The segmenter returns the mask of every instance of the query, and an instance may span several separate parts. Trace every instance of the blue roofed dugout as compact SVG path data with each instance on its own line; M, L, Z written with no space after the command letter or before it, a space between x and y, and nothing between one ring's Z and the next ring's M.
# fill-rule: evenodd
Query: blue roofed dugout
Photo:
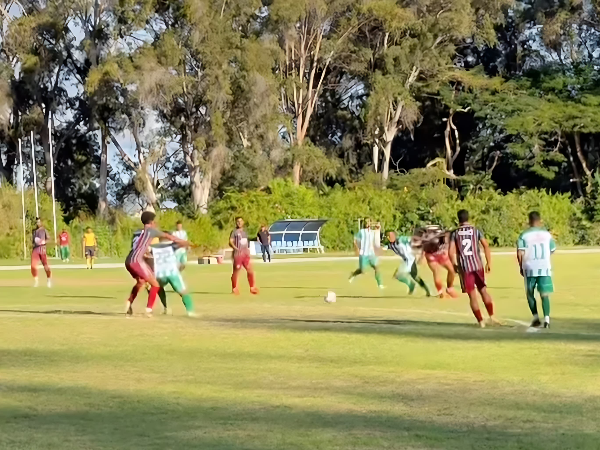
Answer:
M269 230L271 237L271 244L272 248L275 253L299 253L313 249L319 252L324 252L324 248L321 244L320 237L320 230L327 220L323 219L291 219L287 220L281 220L272 224Z

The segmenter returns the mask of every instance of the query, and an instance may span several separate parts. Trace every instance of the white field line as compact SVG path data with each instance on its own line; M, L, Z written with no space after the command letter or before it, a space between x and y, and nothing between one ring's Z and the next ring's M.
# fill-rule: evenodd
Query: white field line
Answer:
M302 263L325 262L341 262L354 260L356 256L339 256L337 257L314 257L273 259L271 263L266 264L290 264ZM589 249L578 249L556 250L560 254L595 254L600 253L600 248L591 248ZM59 265L51 265L51 270L58 270L87 269L85 264L63 264ZM94 265L94 269L107 269L124 268L124 263L98 263ZM0 266L0 271L13 271L30 270L30 265L4 266ZM515 251L500 251L491 253L495 256L515 256ZM378 259L387 260L397 260L398 256L382 256ZM262 260L258 258L253 260L254 263L261 264L265 264ZM189 261L188 264L193 265L198 265L198 261ZM228 260L223 264L229 264Z

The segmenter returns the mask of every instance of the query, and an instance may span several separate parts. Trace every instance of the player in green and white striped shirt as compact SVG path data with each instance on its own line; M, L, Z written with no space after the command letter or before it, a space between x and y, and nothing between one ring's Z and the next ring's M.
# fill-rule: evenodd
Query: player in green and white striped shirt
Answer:
M546 229L542 227L540 214L534 211L529 214L530 228L520 234L517 244L517 256L521 270L521 274L524 276L527 299L533 316L532 327L540 327L541 323L538 314L535 292L536 286L541 297L544 316L544 328L549 328L550 320L550 301L549 296L554 290L552 276L551 255L556 249L556 245L552 236Z
M351 274L349 281L352 282L356 276L363 274L368 266L372 267L375 271L375 278L380 289L384 288L382 283L381 274L378 267L378 262L377 253L380 248L380 235L379 230L374 230L370 229L370 219L365 219L363 222L363 228L355 235L354 242L355 249L359 257L359 268Z

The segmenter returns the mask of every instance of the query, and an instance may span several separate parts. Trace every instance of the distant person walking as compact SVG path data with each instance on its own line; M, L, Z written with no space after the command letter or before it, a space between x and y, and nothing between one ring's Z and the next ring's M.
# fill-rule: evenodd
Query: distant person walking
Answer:
M272 253L271 246L271 237L266 225L262 225L260 230L257 235L257 237L261 245L262 257L264 262L267 262L267 257L269 262L271 262Z
M68 263L70 259L70 237L66 229L63 229L59 236L59 241L61 260Z
M47 277L47 285L49 289L52 285L52 281L51 279L52 275L47 258L46 246L50 241L50 236L45 228L41 219L36 217L36 228L32 234L32 241L33 247L31 259L31 272L34 279L34 287L38 287L38 266L41 261Z
M91 227L87 227L82 240L82 245L84 252L84 258L86 259L86 263L87 269L93 269L94 260L96 256L97 246L98 248L97 240L96 236Z

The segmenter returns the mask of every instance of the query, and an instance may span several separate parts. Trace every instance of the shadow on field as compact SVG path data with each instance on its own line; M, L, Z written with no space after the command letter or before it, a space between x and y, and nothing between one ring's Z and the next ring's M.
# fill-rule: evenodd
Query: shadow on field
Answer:
M285 330L312 331L337 333L382 334L443 340L484 341L514 341L518 340L569 341L600 341L600 322L580 320L554 320L550 330L538 329L534 332L528 332L528 327L509 322L505 325L480 329L472 322L452 322L403 319L345 318L312 319L292 318L275 318L271 319L257 318L213 318L208 320L216 322L235 323L239 326L251 328L260 328Z
M370 398L371 407L363 411L343 405L322 410L308 404L298 405L285 400L280 403L266 394L252 401L228 398L172 393L168 395L129 393L75 386L61 387L27 384L5 384L0 387L8 400L0 409L0 448L58 449L63 450L82 449L170 449L271 450L290 449L434 449L458 450L473 449L561 449L597 449L600 433L591 423L599 405L573 399L564 407L556 401L519 401L516 405L505 399L487 409L480 403L467 402L480 415L472 415L458 397L451 399L452 392L443 390L441 399L422 391L422 397L412 399L403 395L393 397L403 406L395 409L388 398ZM434 409L425 415L419 408L425 403ZM583 419L577 422L571 414L584 411ZM459 411L444 410L443 404L458 406ZM553 411L539 410L543 403ZM532 420L516 420L529 415Z
M86 311L78 310L28 310L6 309L0 309L0 313L8 313L31 314L58 315L82 315L105 316L123 316L123 313L109 312Z

